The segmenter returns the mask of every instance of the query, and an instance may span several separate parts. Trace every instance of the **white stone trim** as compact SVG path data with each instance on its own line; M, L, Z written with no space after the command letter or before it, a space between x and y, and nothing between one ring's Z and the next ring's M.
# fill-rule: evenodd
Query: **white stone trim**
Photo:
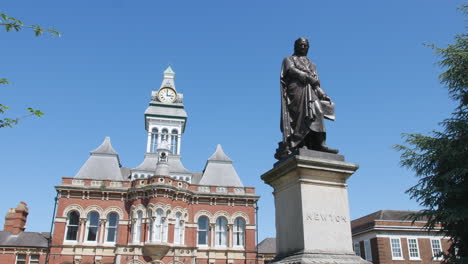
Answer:
M246 225L249 225L250 223L249 217L248 216L245 212L239 211L238 211L233 214L232 214L231 218L231 222L234 223L235 219L238 217L240 217L244 219Z
M136 219L136 214L138 211L142 211L142 217L145 218L147 217L147 211L144 205L140 204L136 205L132 205L131 210L131 214L130 218L132 219Z
M84 211L82 207L80 205L76 204L74 204L67 206L64 210L62 216L66 218L68 217L68 213L72 211L78 211L78 212L80 215L80 217L83 217L84 213Z
M112 212L116 212L119 216L119 220L122 219L124 219L124 215L122 209L116 206L112 206L107 208L106 208L101 217L103 219L107 219L108 214Z
M214 224L219 217L223 217L227 220L227 224L233 224L233 222L231 218L230 214L225 211L219 211L215 213L213 217L214 222L213 222Z
M86 218L87 216L90 212L95 211L99 214L99 215L101 219L103 214L103 210L100 206L94 205L90 205L92 206L88 206L85 210L85 213L84 211Z
M201 210L197 212L194 217L194 223L198 224L198 219L202 216L204 216L208 217L210 223L214 223L213 219L214 219L212 215L209 211L205 210Z

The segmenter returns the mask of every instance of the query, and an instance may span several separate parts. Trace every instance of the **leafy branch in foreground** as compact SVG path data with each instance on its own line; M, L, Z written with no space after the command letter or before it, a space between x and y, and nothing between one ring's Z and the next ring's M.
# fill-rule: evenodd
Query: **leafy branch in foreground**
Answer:
M25 28L34 30L35 36L40 36L45 32L50 33L51 37L56 36L60 37L60 32L54 29L45 29L37 25L25 25L21 20L11 17L10 17L3 13L0 13L0 26L4 26L6 31L8 32L12 30L19 31ZM19 120L30 116L35 116L39 117L45 115L39 110L35 110L32 108L27 108L28 114L17 118L6 118L0 119L0 128L7 127L11 127L19 122ZM0 103L0 114L4 114L9 108L9 107ZM9 81L5 78L0 78L0 85L10 85Z
M56 36L60 37L60 32L54 29L45 29L40 26L36 25L25 25L21 20L10 17L3 13L1 13L0 16L1 17L0 21L0 25L5 27L5 30L8 32L12 30L12 29L18 32L19 31L24 28L32 29L37 37L41 35L45 32L50 33L51 36Z

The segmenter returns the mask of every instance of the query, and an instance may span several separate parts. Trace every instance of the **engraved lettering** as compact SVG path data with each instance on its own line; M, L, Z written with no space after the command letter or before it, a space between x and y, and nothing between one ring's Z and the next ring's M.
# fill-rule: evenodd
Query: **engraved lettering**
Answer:
M306 218L305 216L306 221L319 222L339 223L344 223L348 222L347 217L342 215L338 215L327 213L314 212L310 212L305 214Z

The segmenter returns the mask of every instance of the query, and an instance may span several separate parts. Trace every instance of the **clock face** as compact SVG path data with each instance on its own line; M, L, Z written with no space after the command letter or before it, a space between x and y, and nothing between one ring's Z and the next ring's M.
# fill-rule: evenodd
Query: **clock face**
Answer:
M171 88L167 87L163 87L165 88L160 89L158 93L158 99L162 102L166 103L170 103L174 102L177 96L177 94L175 90Z

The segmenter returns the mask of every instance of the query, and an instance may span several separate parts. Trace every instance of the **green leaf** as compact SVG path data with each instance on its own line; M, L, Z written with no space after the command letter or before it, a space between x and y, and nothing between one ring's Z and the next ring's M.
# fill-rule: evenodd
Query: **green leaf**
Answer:
M6 78L0 78L0 84L10 85L8 84L10 84Z

